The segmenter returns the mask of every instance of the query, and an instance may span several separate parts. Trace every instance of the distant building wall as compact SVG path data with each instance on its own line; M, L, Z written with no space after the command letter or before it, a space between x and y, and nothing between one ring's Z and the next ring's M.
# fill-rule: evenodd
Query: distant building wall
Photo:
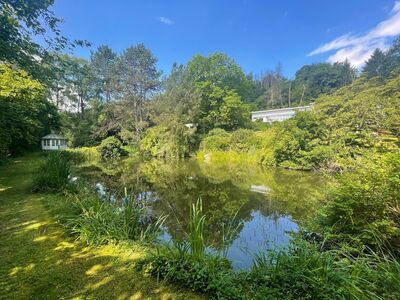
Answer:
M41 145L43 150L64 150L68 148L66 143L65 139L42 139Z
M270 123L283 121L291 118L294 117L297 111L309 111L312 109L312 105L308 105L310 106L302 106L285 108L260 111L256 111L251 113L252 121L262 120L262 122Z

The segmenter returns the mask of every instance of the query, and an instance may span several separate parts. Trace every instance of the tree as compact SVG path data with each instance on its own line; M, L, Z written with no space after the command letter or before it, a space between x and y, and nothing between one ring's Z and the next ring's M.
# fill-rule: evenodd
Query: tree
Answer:
M4 64L0 64L0 156L4 156L9 154L13 155L25 150L30 150L36 148L39 144L40 139L44 134L49 133L51 128L58 128L59 124L59 117L55 106L48 102L46 98L47 91L44 85L37 81L32 79L25 71L19 70Z
M118 59L116 71L118 78L118 89L123 99L131 104L129 109L133 109L135 120L135 124L137 136L138 139L145 125L145 103L149 98L160 86L160 78L161 74L156 68L157 58L142 44L138 44L138 45L130 47L124 51Z
M292 87L293 89L293 98L298 104L302 100L307 103L315 100L320 94L329 93L343 86L350 84L356 77L356 70L348 61L331 64L327 63L321 63L303 66L300 70L296 72Z
M240 97L246 101L252 101L255 87L253 82L246 77L240 66L236 64L236 62L225 54L220 53L216 53L206 57L197 54L188 62L187 69L187 80L193 83L210 82L214 85L224 88L228 88L236 91Z
M386 55L383 51L378 48L374 50L374 51L370 58L367 61L363 69L363 73L368 77L366 78L378 77L382 78L386 76L387 76L387 59Z
M400 37L398 37L393 43L389 49L385 52L377 48L373 53L366 63L363 69L363 73L367 78L378 77L382 81L392 78L400 74Z
M35 78L39 79L43 82L47 82L52 80L52 68L53 53L72 48L77 45L89 45L84 41L79 41L71 42L62 35L58 27L61 19L55 16L50 9L55 0L0 0L0 61L7 62L14 64L25 70ZM32 37L36 37L44 41L45 45L43 47L38 43L33 41Z
M89 64L89 62L83 59L72 57L65 55L64 58L64 75L65 85L63 94L66 96L73 106L75 106L78 113L83 114L84 111L90 99L94 97L95 93L95 85L96 79Z
M93 73L96 74L96 94L102 99L106 101L111 101L112 97L115 92L115 80L116 82L115 73L115 64L117 55L113 52L111 48L106 45L103 45L98 47L95 51L91 53L91 61L90 63Z
M247 125L250 118L250 111L249 106L241 101L241 98L236 91L228 88L229 87L222 88L218 86L214 86L211 82L206 81L196 85L201 96L201 101L198 114L195 120L199 125L199 129L203 132L207 132L212 129L219 127L228 130L234 130Z

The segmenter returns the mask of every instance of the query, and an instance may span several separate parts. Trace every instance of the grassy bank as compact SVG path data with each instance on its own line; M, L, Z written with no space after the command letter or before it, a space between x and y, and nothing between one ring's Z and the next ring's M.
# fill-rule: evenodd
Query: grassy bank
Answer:
M56 215L58 208L54 204L61 200L63 195L35 194L31 192L32 181L37 171L38 163L41 157L38 153L18 159L14 159L10 164L0 167L0 299L7 299L123 299L181 299L185 298L196 299L197 297L185 291L180 291L167 285L157 283L156 280L143 277L140 272L136 272L133 267L136 260L144 256L144 252L139 249L110 245L99 247L89 247L82 243L77 242L67 234L65 230L57 221Z

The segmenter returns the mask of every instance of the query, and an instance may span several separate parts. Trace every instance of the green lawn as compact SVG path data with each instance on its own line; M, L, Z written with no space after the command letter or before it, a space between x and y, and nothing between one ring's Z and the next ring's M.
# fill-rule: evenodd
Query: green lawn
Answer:
M37 163L40 159L39 153L18 159L14 159L10 165L0 167L0 299L185 299L194 299L199 298L189 293L144 277L133 270L133 262L144 254L140 251L110 245L97 248L89 247L78 242L68 235L63 227L58 224L52 213L47 209L49 201L57 201L59 196L31 193L30 188L33 176L37 170Z

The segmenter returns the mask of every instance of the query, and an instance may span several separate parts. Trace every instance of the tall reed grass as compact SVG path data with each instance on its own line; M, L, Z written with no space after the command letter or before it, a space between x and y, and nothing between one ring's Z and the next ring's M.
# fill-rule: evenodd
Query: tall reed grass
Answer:
M34 180L33 187L33 191L39 192L42 191L54 191L59 192L68 185L70 173L71 173L71 166L70 157L68 153L64 151L53 151L48 153L47 153L44 159L39 166L39 172Z
M72 204L78 212L67 220L67 224L70 229L79 239L91 244L103 244L111 242L132 241L142 243L146 243L154 241L160 233L165 217L153 218L149 218L147 214L146 208L133 198L121 199L116 201L122 203L120 207L101 198L96 194L86 189L82 189L78 194L73 196Z
M202 200L198 198L198 201L194 204L192 204L190 212L189 231L186 235L188 241L190 245L191 255L192 253L193 258L198 259L202 258L204 255L206 247L204 241L204 230L205 216L203 213L202 204Z

